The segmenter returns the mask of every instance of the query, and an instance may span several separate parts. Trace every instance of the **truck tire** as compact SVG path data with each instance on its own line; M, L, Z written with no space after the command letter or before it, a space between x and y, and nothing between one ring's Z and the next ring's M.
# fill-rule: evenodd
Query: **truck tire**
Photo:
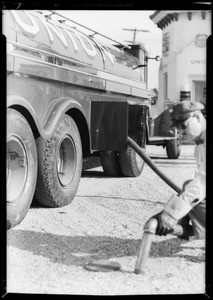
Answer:
M181 151L181 144L180 133L181 132L177 131L177 138L175 139L168 140L166 143L166 149L167 155L169 159L178 159L180 155Z
M35 140L30 126L24 116L14 109L8 109L7 112L7 202L6 206L7 212L7 230L19 224L23 220L27 213L31 204L34 195L37 176L37 156Z
M108 176L114 177L121 176L122 176L122 173L119 161L119 153L114 151L105 151L103 152L102 152L100 157L101 159L102 169L103 167L104 173Z
M126 151L121 151L119 156L120 160L120 164L123 176L130 177L137 177L141 174L144 167L145 162L144 161L128 144ZM134 142L135 141L141 146L141 142L137 142L140 140L136 137L133 137Z
M38 176L35 196L38 202L44 206L49 207L58 207L65 206L72 202L76 194L80 181L82 169L82 147L80 135L76 124L70 116L65 115L60 121L51 138L44 140L41 136L36 140L38 157Z

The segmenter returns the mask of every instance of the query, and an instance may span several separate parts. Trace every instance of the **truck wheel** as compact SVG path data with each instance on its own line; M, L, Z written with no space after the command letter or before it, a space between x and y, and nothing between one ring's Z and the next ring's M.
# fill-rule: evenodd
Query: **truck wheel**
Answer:
M169 159L178 159L180 155L181 151L181 144L180 137L180 133L178 130L177 135L177 139L168 140L166 143L166 149L167 155Z
M109 176L113 177L122 176L122 173L119 161L119 153L114 151L103 151L101 155L101 162L104 172L107 176Z
M15 226L21 222L27 214L33 198L35 190L37 175L37 157L35 140L31 129L26 119L17 111L9 108L7 111L7 203L6 207L7 211L7 230Z
M127 149L128 150L120 152L120 157L119 155L120 160L120 164L123 175L129 177L136 177L140 175L141 174L145 163L143 159L142 159L128 144ZM136 141L140 146L141 144L141 142L137 142L139 140L138 138L134 137L133 136L133 140Z
M51 138L46 140L40 137L36 140L38 157L38 174L36 190L36 198L39 203L47 207L58 207L67 205L72 202L76 194L81 177L82 167L82 148L80 135L76 124L72 118L67 115L65 115L60 121Z

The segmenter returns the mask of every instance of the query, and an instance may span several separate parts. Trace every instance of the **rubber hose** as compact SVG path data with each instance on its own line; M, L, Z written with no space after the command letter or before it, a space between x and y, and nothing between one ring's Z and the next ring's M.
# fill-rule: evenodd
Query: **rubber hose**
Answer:
M179 187L168 178L157 166L150 158L145 152L134 140L129 137L127 137L127 144L133 148L137 153L149 166L155 173L159 176L173 189L179 194L181 193L182 189Z

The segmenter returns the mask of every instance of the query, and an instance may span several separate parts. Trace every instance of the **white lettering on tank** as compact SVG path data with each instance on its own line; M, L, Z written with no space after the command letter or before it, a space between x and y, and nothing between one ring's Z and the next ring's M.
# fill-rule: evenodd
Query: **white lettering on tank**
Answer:
M48 33L51 43L53 44L54 40L51 30L56 34L66 48L68 48L68 44L62 32L57 28L55 24L47 22L41 19L41 20L45 27Z
M76 43L72 35L68 29L69 28L66 29L64 25L60 25L64 30L66 32L72 43L75 51L78 51L78 48Z
M38 25L34 19L29 13L25 11L26 14L30 20L32 24L32 25L27 24L22 21L18 14L15 10L11 10L11 12L13 15L17 23L25 33L27 36L32 37L34 38L38 33L40 30Z
M90 38L88 38L82 34L78 33L80 32L75 32L76 35L80 41L83 48L87 53L89 55L93 57L95 57L97 53L96 49L95 49L93 44L92 43L89 39ZM81 36L85 38L90 45L92 49L92 50L87 48L86 45L81 37Z

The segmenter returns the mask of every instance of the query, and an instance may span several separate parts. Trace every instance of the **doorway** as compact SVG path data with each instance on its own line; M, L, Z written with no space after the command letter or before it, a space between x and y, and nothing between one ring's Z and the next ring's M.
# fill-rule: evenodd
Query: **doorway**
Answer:
M202 102L202 103L206 101L206 81L193 81L193 90L192 101L198 102Z

